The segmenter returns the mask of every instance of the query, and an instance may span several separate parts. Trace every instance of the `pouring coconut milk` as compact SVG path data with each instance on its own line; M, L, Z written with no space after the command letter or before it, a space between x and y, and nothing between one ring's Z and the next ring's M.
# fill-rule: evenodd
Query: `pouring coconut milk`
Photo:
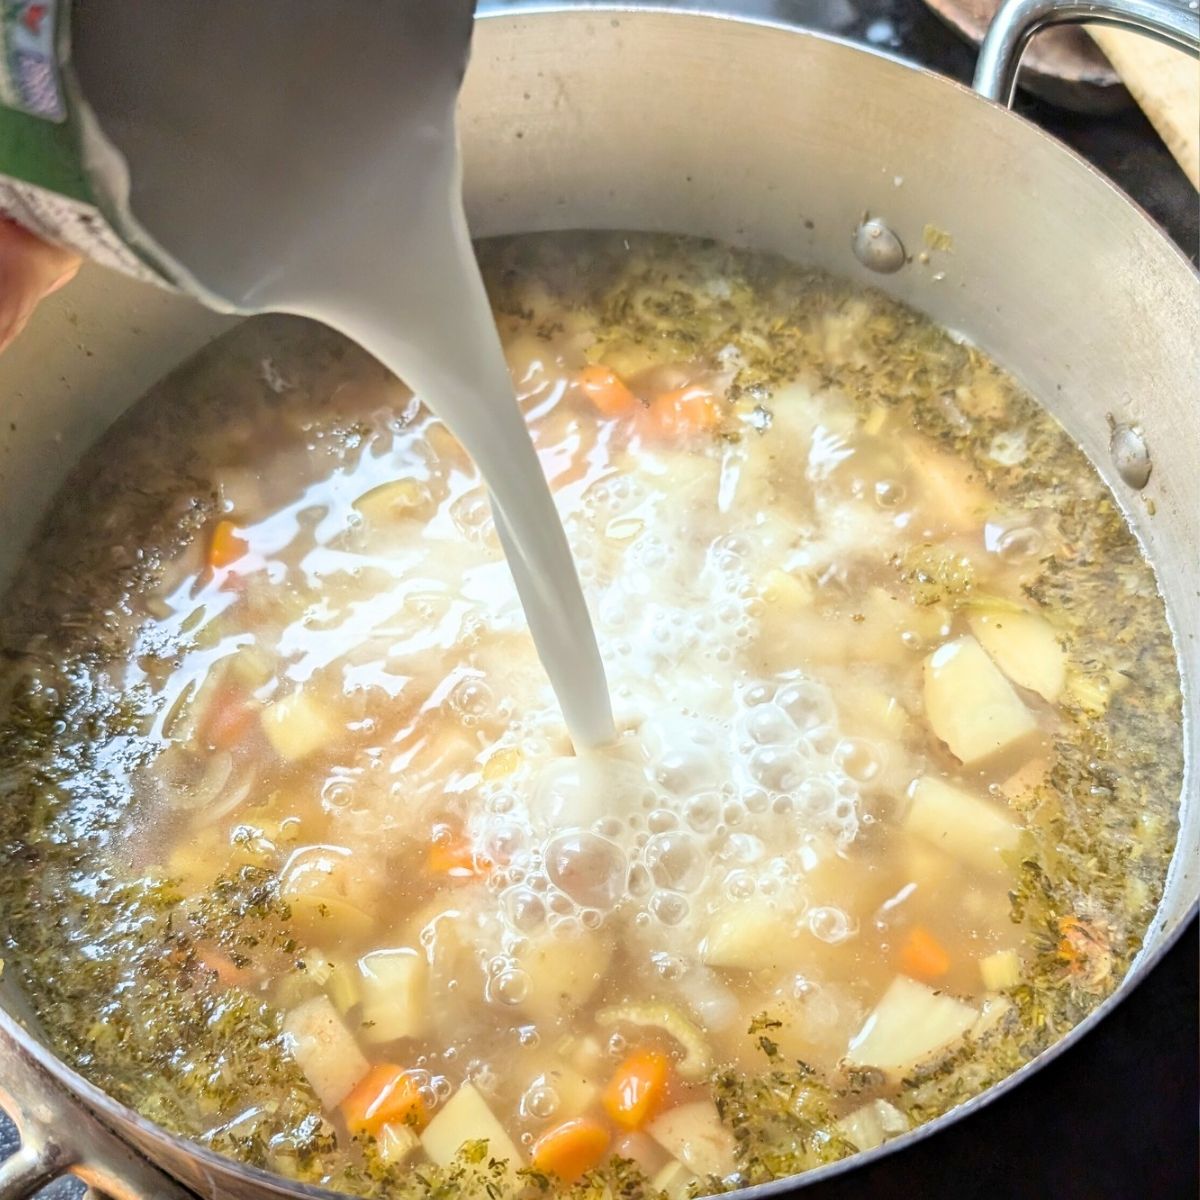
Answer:
M75 8L71 30L71 78L65 87L80 130L85 169L140 258L214 307L244 312L288 312L315 318L353 338L399 376L446 421L479 466L490 491L497 526L534 639L578 749L611 741L613 724L603 665L566 538L514 395L463 215L454 110L470 38L473 0L346 7L312 0L243 4L235 0L185 0L168 6L100 0Z

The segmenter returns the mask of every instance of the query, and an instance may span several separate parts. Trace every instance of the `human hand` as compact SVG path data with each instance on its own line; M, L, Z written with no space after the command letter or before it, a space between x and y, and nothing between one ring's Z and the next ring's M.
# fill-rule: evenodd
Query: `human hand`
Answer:
M4 350L21 331L42 299L56 291L70 280L78 270L82 260L74 251L47 243L11 220L0 216L0 353Z

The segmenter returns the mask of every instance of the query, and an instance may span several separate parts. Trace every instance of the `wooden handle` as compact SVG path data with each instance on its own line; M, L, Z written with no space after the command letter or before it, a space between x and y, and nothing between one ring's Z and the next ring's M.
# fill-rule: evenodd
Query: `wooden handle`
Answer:
M1200 190L1200 65L1189 55L1132 32L1101 26L1087 26L1088 31L1118 73L1194 186Z

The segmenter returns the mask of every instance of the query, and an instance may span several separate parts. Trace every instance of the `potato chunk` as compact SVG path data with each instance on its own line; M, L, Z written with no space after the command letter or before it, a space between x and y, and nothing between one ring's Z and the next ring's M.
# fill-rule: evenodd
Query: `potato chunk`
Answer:
M337 737L339 730L334 718L319 704L303 692L296 692L268 705L262 710L261 719L263 731L272 747L280 757L288 761L297 761L326 747Z
M403 1037L414 1037L426 1032L430 1016L427 982L428 968L424 956L414 949L401 948L375 951L358 960L361 975L363 1039L373 1043L387 1042Z
M1019 827L998 807L934 777L927 776L917 780L912 789L910 806L903 825L911 832L970 866L993 872L1006 869L1001 854L1016 847L1020 832Z
M973 636L965 636L941 646L926 659L924 670L924 696L926 712L932 730L964 764L974 763L1010 745L1034 730L1036 723L1008 680Z
M703 1100L676 1106L661 1114L646 1128L649 1135L689 1171L702 1178L709 1175L725 1176L735 1167L735 1146L732 1134L722 1123L712 1100Z
M959 1039L975 1022L979 1014L975 1008L903 975L898 974L850 1043L845 1060L852 1066L873 1067L885 1072L893 1079L900 1079L908 1069Z
M293 1057L321 1102L327 1109L335 1109L369 1070L369 1063L329 999L321 994L306 1001L288 1012L283 1025L283 1034Z
M471 1083L464 1083L445 1105L439 1110L421 1136L421 1145L428 1156L436 1165L445 1166L452 1161L464 1143L482 1139L487 1141L489 1158L506 1159L514 1169L522 1164L520 1153L478 1090Z
M600 933L584 932L571 937L557 937L552 934L535 939L520 956L520 964L529 977L529 989L520 1007L537 1022L552 1021L573 1012L587 1001L599 984L607 968L612 955L612 944Z
M837 1124L842 1134L861 1151L874 1149L889 1139L905 1132L911 1127L906 1115L888 1101L877 1098L865 1104L839 1120Z
M1038 694L1051 703L1057 702L1066 683L1066 654L1053 627L1040 615L1030 612L1017 612L994 609L978 609L971 613L969 619L970 628L982 647L1011 681Z
M727 906L715 916L701 947L702 960L706 965L735 970L754 970L780 966L793 951L793 925L778 908L765 898L757 897Z

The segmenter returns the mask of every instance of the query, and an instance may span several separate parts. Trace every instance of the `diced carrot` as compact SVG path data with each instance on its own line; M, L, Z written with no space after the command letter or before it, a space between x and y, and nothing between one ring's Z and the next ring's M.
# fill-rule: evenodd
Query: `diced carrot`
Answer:
M427 868L431 874L448 876L459 879L464 879L488 874L491 865L486 859L475 854L472 844L464 835L449 824L441 823L435 825L427 857Z
M222 750L228 749L242 741L255 726L257 715L255 709L246 703L243 693L239 689L226 687L212 700L205 723L205 735L209 744L215 749Z
M531 1149L531 1164L534 1169L557 1177L563 1182L569 1184L576 1182L585 1173L599 1165L610 1142L610 1132L598 1121L587 1118L574 1118L552 1128L535 1141Z
M657 1050L636 1050L625 1058L611 1078L602 1096L603 1107L614 1122L627 1129L639 1129L655 1116L666 1096L670 1067L669 1059Z
M638 402L636 397L613 370L600 364L593 364L584 368L577 377L578 384L595 408L604 416L615 417L633 411L637 406Z
M419 1129L426 1124L428 1117L427 1109L418 1085L412 1073L393 1063L374 1066L342 1102L341 1111L351 1135L363 1133L377 1136L386 1124L406 1125Z
M216 975L219 983L225 987L247 987L255 981L254 972L247 968L240 966L225 952L210 943L198 943L195 948L196 958L204 968Z
M639 416L639 424L644 434L657 440L674 440L715 429L721 420L716 399L710 391L697 385L688 385L658 395Z
M237 533L237 526L229 519L221 519L214 527L209 544L208 565L215 570L224 570L249 552L249 543Z
M917 979L930 980L941 977L949 971L951 964L950 955L941 943L924 926L916 926L909 933L901 949L900 964L904 972Z

